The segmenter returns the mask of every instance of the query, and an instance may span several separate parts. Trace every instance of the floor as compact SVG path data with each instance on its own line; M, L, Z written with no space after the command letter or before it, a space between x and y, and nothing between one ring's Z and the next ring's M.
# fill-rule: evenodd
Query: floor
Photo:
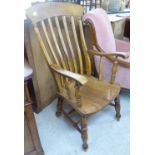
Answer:
M130 153L130 96L129 92L122 92L120 96L121 100L121 115L122 115L121 119L118 123L114 117L115 111L113 107L109 106L92 116L88 120L88 141L89 147L86 152L82 150L82 141L79 132L74 129L66 119L62 116L58 118L55 116L56 106L57 100L54 101L41 112L39 114L35 114L38 130L40 138L45 155L129 155Z

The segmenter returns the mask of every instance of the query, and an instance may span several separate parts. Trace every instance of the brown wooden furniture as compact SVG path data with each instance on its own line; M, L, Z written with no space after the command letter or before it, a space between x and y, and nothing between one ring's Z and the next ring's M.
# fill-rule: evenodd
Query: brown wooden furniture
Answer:
M39 112L52 102L56 97L56 95L57 89L51 72L46 62L42 56L41 49L40 47L36 36L32 25L29 20L25 19L24 24L24 36L25 52L24 56L26 55L27 58L29 63L33 69L33 75L32 80L29 81L29 83L28 87L30 87L30 93L33 104L32 103L33 109L34 111L38 113ZM53 11L58 10L60 11L61 10L57 7L55 7ZM88 4L90 3L86 3L84 4ZM32 5L36 5L36 2L35 4Z
M81 19L83 12L83 7L79 5L66 3L45 3L43 4L39 4L27 10L26 14L33 24L36 35L42 48L42 53L50 69L54 76L57 85L58 91L57 90L58 100L56 116L60 116L62 112L71 122L76 129L80 132L83 142L83 149L87 150L88 146L87 141L88 137L87 132L87 117L99 111L108 105L112 105L115 107L117 120L119 120L121 116L120 113L120 102L119 98L120 86L115 84L114 85L116 71L117 71L117 57L127 58L128 56L124 53L119 52L111 53L101 53L100 51L88 50L85 40L85 37L83 31L83 22ZM102 81L102 63L104 57L113 57L113 63L111 79L110 81ZM100 58L100 66L99 64L100 72L98 79L92 76L91 75L91 65L90 56L98 55ZM63 109L64 100L73 108L69 112ZM71 117L76 111L81 117L79 121L75 122ZM60 9L53 10L58 7ZM114 100L115 104L111 104Z
M39 112L45 107L53 101L56 97L56 86L51 72L46 62L42 56L41 49L39 45L38 41L33 28L32 25L29 20L26 19L24 22L24 38L25 50L25 54L23 55L27 56L28 61L33 70L33 76L31 80L29 82L29 86L31 89L30 95L33 96L33 108L37 113ZM34 90L34 91L31 90L35 89Z
M37 129L33 112L32 107L30 102L31 100L30 95L28 89L28 82L32 75L32 70L29 66L27 62L25 60L24 67L24 100L24 155L42 155L44 154L42 149L38 133Z

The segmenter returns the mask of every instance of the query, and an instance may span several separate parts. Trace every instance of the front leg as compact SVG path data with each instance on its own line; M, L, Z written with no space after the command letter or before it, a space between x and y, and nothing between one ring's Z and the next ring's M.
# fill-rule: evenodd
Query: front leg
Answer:
M82 116L81 119L81 136L83 141L83 145L82 145L84 150L87 150L88 146L87 141L88 137L87 130L87 121L86 116Z

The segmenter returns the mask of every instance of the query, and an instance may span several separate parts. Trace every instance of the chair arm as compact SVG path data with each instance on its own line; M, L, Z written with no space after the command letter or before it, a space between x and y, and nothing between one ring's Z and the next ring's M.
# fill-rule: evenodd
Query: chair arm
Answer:
M49 66L52 67L50 68L59 74L65 77L70 78L74 80L82 85L86 84L88 80L87 79L85 76L75 73L65 70L58 66L58 65L53 64Z
M100 52L96 50L88 50L88 53L93 54L91 55L104 56L106 57L111 56L121 57L125 59L126 59L130 56L126 53L124 52L114 52L106 53Z
M102 57L106 57L109 58L110 56L111 60L112 61L113 61L112 71L110 83L113 84L115 80L117 70L118 64L118 57L121 57L125 59L129 57L130 56L126 53L122 52L114 52L106 53L100 52L96 50L88 50L88 54L89 52L90 54L100 56L99 71L99 80L102 80L102 72L103 68L103 64L102 60L103 61Z
M69 99L73 101L74 100L77 107L80 107L81 105L81 99L80 86L86 84L88 80L87 79L85 76L77 74L78 73L74 73L63 69L57 65L56 64L52 64L51 66L50 64L50 68L55 72L59 74L60 74L60 75L73 80L76 82L74 88L74 90L71 86L70 88L71 85L68 83L66 86L66 88ZM74 91L75 89L75 94L73 93ZM67 79L66 82L68 81Z

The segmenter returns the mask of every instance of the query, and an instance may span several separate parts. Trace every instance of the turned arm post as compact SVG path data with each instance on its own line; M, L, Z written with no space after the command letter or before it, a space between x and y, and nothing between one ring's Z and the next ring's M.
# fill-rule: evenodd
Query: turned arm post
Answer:
M99 80L101 81L102 80L103 68L103 56L100 56L99 71Z
M75 89L75 94L76 102L78 107L81 107L81 100L80 87L80 83L78 82L76 82L75 87L76 91Z
M110 58L113 63L112 70L112 72L110 82L112 85L115 81L115 78L118 66L118 59L116 58L121 57L125 59L129 57L130 56L126 53L122 52L112 52L108 53L103 51L104 52L100 52L96 50L88 50L87 52L92 55L100 56L99 69L99 80L102 80L103 64L103 58L101 57L105 57L109 59Z
M114 63L113 61L112 71L110 83L113 84L114 84L117 70L118 68L118 64L117 57L119 56L115 56Z

